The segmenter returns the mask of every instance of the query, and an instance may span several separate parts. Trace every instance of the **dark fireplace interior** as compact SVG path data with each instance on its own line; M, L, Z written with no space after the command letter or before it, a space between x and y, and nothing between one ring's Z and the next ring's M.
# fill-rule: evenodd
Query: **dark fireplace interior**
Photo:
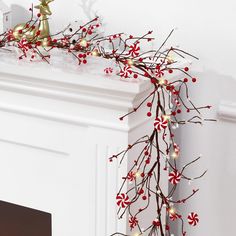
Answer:
M51 214L44 212L32 209L1 201L0 202L0 236L51 236Z

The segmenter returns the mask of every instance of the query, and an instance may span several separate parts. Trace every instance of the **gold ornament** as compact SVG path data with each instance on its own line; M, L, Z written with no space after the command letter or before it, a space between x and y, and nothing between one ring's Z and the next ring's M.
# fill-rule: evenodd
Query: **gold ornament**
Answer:
M50 30L48 21L48 17L46 16L52 15L52 13L49 7L49 4L55 0L40 0L41 2L42 3L36 6L35 7L35 8L40 10L40 15L41 13L40 19L39 28L38 28L40 32L39 39L42 39L47 40L50 35Z
M40 0L41 3L39 5L35 6L35 8L40 10L40 14L39 25L35 27L34 26L30 26L24 23L20 24L17 25L13 30L13 34L16 40L20 41L23 37L29 41L38 41L36 40L42 41L42 46L47 46L48 44L48 39L50 36L50 30L47 16L51 15L52 13L49 7L49 4L55 0Z

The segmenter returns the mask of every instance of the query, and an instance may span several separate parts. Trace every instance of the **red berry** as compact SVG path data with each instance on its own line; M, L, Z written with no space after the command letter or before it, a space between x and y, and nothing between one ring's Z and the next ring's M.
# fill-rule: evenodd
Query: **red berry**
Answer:
M21 30L19 30L18 33L21 34L24 32Z
M39 13L38 12L37 17L41 17L41 14Z
M186 72L190 70L188 69L190 68L186 67L184 69Z
M144 173L141 173L141 174L142 179L145 175Z
M190 111L190 109L187 109L188 114Z
M148 156L146 155L149 155L149 153L150 152L146 151L145 150L144 155Z
M145 200L148 198L145 196L143 196L142 199Z
M179 109L178 108L177 113L181 113L181 109Z
M136 80L138 78L138 74L134 74L133 76Z
M192 78L192 82L194 83L198 80L196 78Z
M147 115L149 117L151 117L152 113L150 112L148 112Z
M160 222L156 220L154 222L153 220L153 225L157 227L161 226L160 225Z
M171 69L168 70L169 73L173 73L173 70Z
M176 112L174 110L171 114L173 115L171 116L175 116L176 114Z
M150 158L148 158L145 162L147 165L150 164Z
M86 64L87 64L87 60L83 60L83 63Z
M156 83L156 79L151 79L151 83L155 84Z
M152 107L152 103L150 102L148 102L147 105L147 107Z
M186 78L184 78L184 82L187 83L188 81L188 79Z
M85 32L87 31L86 28L83 28L82 31Z
M142 190L141 188L138 192L139 195L143 194L144 192L143 188Z

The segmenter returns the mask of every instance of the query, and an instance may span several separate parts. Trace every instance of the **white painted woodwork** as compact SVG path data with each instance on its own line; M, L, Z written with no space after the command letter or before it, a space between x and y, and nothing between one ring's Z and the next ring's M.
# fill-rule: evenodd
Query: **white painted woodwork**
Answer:
M116 214L117 210L115 197L122 180L122 176L126 175L129 164L126 160L122 166L114 162L110 165L108 158L131 143L144 134L149 134L153 128L153 120L146 117L146 106L140 111L121 122L118 118L129 111L143 99L151 87L148 81L136 80L128 82L120 80L117 76L105 77L103 71L106 66L110 66L112 62L95 59L88 65L78 66L74 60L65 55L63 59L55 57L50 66L44 63L29 63L16 60L14 53L1 55L0 67L0 199L5 201L52 213L52 236L73 236L78 235L101 236L107 236L117 231L125 233L127 226L127 220L118 221ZM145 217L144 222L152 222L152 215ZM163 189L168 190L167 177L163 184Z
M149 87L148 82L142 81L125 82L115 77L105 77L103 71L105 65L94 60L94 68L90 65L79 67L73 62L77 68L66 68L63 63L48 65L40 63L20 62L8 55L0 64L0 176L1 182L0 199L6 201L51 213L53 225L52 236L84 235L95 236L108 235L117 231L126 232L126 220L117 221L116 213L117 209L115 198L121 179L127 173L127 163L119 168L117 163L110 164L107 158L128 145L129 140L136 140L132 133L141 128L146 130L146 121L142 115L132 116L121 123L119 117L129 111L144 96Z

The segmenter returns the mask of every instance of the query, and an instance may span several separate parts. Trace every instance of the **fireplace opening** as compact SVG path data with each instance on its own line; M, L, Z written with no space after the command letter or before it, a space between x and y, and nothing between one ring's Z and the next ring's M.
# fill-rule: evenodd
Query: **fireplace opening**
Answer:
M0 200L0 236L51 236L51 214L37 210L1 201Z

